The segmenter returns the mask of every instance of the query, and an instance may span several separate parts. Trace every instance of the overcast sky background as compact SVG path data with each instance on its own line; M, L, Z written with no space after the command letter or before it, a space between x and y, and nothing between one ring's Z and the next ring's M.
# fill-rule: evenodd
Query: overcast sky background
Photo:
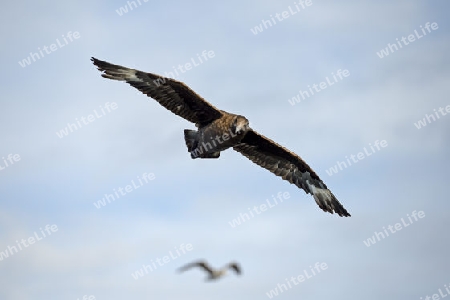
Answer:
M56 224L58 231L0 261L0 298L8 300L37 299L82 299L83 295L93 295L97 299L268 299L267 292L318 262L327 264L328 269L281 294L275 299L417 299L436 293L450 283L449 238L449 178L450 116L444 116L418 130L414 124L438 108L450 105L449 4L445 1L319 1L256 35L250 29L295 5L293 1L193 1L192 5L181 1L149 1L121 16L116 12L127 1L48 1L4 2L0 15L2 82L0 129L0 158L19 153L21 160L0 171L0 253L48 225ZM125 83L104 79L90 61L91 56L117 64L162 75L205 51L214 51L215 57L177 77L218 108L247 116L252 128L297 153L314 169L353 217L343 218L320 211L311 196L256 165L233 150L226 150L218 160L191 160L184 143L183 130L195 127ZM197 270L178 275L175 269L195 259L206 259L217 268L234 259L242 264L243 276L229 276L215 283L204 283L204 274ZM350 76L292 107L287 101L309 85L318 84L339 69L348 69ZM228 223L252 206L261 204L279 192L288 192L291 198L233 229ZM93 203L146 172L155 174L154 180L98 210ZM428 22L436 22L439 28L382 59L375 53ZM326 171L347 156L360 152L377 140L386 140L388 146L330 177ZM425 217L369 247L362 242L384 227L398 223L414 211L424 211ZM183 244L191 244L194 249L136 280L130 274ZM108 103L115 102L118 108L61 139L55 133ZM18 62L71 32L79 32L79 38L23 68Z

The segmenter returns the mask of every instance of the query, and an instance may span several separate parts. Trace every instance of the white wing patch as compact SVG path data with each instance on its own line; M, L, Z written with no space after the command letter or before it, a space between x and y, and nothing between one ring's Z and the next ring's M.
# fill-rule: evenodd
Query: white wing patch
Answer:
M111 70L108 70L108 73L103 73L102 76L109 79L121 81L137 81L142 82L143 80L137 77L136 74L136 70L122 67L122 68L115 69Z

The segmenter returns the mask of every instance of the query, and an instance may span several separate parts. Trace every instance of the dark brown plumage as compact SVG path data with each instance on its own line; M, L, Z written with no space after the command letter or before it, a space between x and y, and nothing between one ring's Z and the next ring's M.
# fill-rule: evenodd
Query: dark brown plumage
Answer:
M250 128L248 120L243 116L229 113L216 108L201 97L183 83L176 80L113 64L92 58L93 63L102 71L102 76L109 79L124 81L154 99L167 109L187 120L196 124L198 131L185 129L184 133L186 145L193 158L218 158L221 151L231 148L245 156L258 165L281 177L312 195L319 207L326 212L333 213L346 217L351 216L331 192L319 177L299 156L271 140L259 134Z

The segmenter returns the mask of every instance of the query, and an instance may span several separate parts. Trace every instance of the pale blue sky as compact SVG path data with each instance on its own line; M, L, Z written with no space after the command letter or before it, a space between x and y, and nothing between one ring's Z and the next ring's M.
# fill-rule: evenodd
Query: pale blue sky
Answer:
M250 29L295 4L291 1L165 2L149 1L121 16L116 12L126 1L85 1L59 2L51 0L38 3L30 1L5 3L0 14L3 74L0 127L0 158L19 153L21 160L0 171L0 253L48 225L57 224L58 231L0 261L0 299L82 299L83 295L92 295L99 299L268 299L267 292L318 262L328 264L328 269L276 297L276 299L417 299L433 294L450 283L448 254L450 246L445 230L450 227L448 186L450 116L444 116L418 130L413 124L440 107L450 106L450 82L448 3L443 1L339 1L313 1L312 5L254 36ZM91 56L117 64L159 74L191 61L204 51L214 51L215 56L178 77L219 109L247 116L252 128L299 154L311 166L353 216L345 219L322 212L310 195L267 172L233 150L226 150L218 160L191 160L183 140L183 129L194 129L193 125L168 111L127 84L104 79L90 61ZM242 264L243 277L229 276L215 283L205 283L200 270L178 275L175 269L199 257L218 267L234 259ZM381 59L375 53L428 22L436 22L440 28ZM312 84L318 84L339 69L347 69L351 75L293 107L287 101ZM289 192L291 198L233 229L228 223L251 207L265 202L279 192ZM356 154L377 140L387 140L388 146L330 177L326 171L348 155ZM98 210L93 203L145 173L153 173L156 178ZM425 217L367 248L363 242L376 232L407 218L414 211L424 211ZM17 63L44 46L48 47L70 31L79 33L79 38L23 68ZM117 108L61 139L55 133L108 103L117 102ZM184 244L191 244L193 249L137 280L131 274Z

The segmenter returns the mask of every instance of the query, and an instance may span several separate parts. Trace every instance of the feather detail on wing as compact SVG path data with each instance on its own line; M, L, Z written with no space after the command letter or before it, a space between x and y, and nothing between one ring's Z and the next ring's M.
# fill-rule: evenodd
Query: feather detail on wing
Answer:
M318 205L323 211L331 213L336 213L340 216L351 216L326 186L319 177L299 156L271 140L263 136L252 130L249 130L239 144L232 148L263 168L264 168L288 181L312 195Z
M222 113L183 83L169 78L150 73L146 73L138 70L132 69L102 61L92 57L91 59L102 73L102 77L115 80L124 81L128 83L150 97L154 99L167 109L174 113L191 122L201 125L207 124L221 117Z

